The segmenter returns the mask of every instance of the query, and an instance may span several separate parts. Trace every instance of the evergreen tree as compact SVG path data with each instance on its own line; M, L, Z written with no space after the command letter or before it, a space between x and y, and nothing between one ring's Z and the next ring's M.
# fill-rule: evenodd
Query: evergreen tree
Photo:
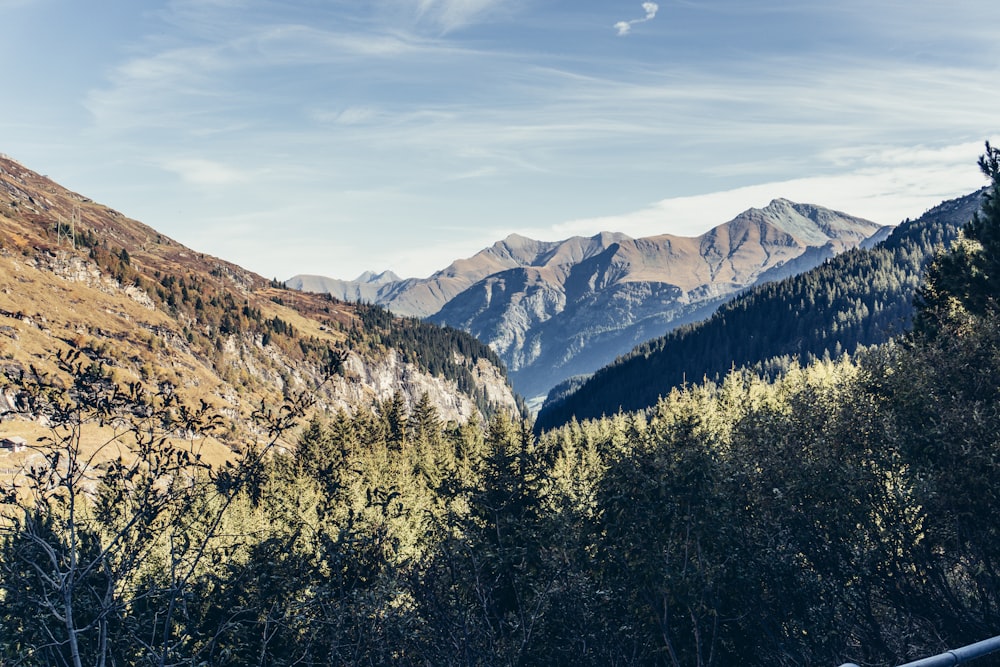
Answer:
M932 336L937 333L944 320L960 317L963 312L978 316L997 311L1000 295L1000 150L986 142L986 151L979 159L979 168L991 182L983 197L982 207L963 228L960 237L949 251L938 255L928 270L925 282L918 293L915 329L919 335Z
M299 437L295 453L295 461L301 471L309 476L316 478L330 470L332 462L332 451L333 447L331 435L318 416L314 416Z
M408 439L407 426L408 419L406 401L401 392L396 391L391 398L384 401L379 405L379 415L384 425L388 447L400 450Z

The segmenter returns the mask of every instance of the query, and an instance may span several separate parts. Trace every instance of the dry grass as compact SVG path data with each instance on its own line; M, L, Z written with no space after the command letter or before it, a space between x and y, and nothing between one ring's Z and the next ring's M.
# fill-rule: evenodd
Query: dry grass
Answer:
M0 422L0 438L23 437L28 443L27 449L14 453L7 450L0 450L0 484L14 482L24 468L43 462L43 457L53 450L53 442L58 443L68 434L63 430L50 428L33 421L16 419ZM134 442L129 434L107 426L85 425L80 434L79 451L81 459L96 467L104 463L122 458L129 462L132 456L129 443ZM170 444L199 455L202 461L214 467L220 466L234 458L233 451L217 439L200 437L191 440L178 438L170 439Z
M108 283L102 289L80 282L59 277L48 271L36 268L21 256L0 257L0 310L24 316L0 316L0 361L16 361L25 367L32 365L40 372L58 375L54 360L56 352L82 348L90 360L105 363L119 382L144 381L154 387L161 381L169 381L183 389L188 398L195 401L203 399L218 405L220 380L206 365L174 342L180 339L176 321L157 309L149 308ZM162 334L169 332L168 340Z

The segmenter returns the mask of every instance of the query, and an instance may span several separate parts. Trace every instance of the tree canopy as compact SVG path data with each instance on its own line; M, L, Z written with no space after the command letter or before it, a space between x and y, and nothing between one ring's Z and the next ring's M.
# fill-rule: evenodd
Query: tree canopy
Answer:
M29 375L7 379L6 391L50 420L53 438L35 443L35 458L6 483L0 523L0 664L23 665L596 665L668 666L898 664L990 636L1000 624L1000 544L994 523L1000 509L1000 316L991 279L976 278L997 260L997 207L985 207L960 243L935 263L953 273L928 280L919 316L933 319L933 333L917 330L901 344L885 344L856 359L814 360L768 378L745 369L668 391L650 410L569 423L536 436L529 422L497 414L486 424L444 422L429 401L384 400L368 411L307 414L308 402L260 408L262 441L247 444L228 466L206 466L193 445L220 422L211 412L183 406L167 393L152 396L115 383L82 357L65 359L73 379L68 385ZM121 455L98 460L81 448L84 429L113 425L107 445ZM987 147L992 202L997 202L996 152ZM967 300L971 285L988 290Z

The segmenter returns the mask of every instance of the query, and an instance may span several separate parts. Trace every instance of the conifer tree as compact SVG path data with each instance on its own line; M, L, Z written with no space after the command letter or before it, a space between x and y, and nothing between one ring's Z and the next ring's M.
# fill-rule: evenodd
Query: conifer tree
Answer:
M1000 444L1000 412L997 408L1000 391L1000 150L988 145L978 164L990 181L981 209L964 228L962 238L934 261L919 295L916 325L908 345L878 377L879 389L886 399L896 445L921 512L922 532L917 548L923 577L912 587L922 598L919 607L938 633L957 645L992 633L1000 619L1000 545L996 538L995 518L1000 511L1000 473L996 453Z
M301 471L311 476L315 477L329 468L332 445L330 435L318 416L314 416L300 435L295 453L295 461Z
M963 313L979 316L997 311L1000 292L1000 150L986 142L986 151L979 159L979 168L991 182L983 196L982 207L964 227L960 237L949 250L935 258L927 273L924 284L918 292L915 332L919 335L934 337L945 319L953 319Z

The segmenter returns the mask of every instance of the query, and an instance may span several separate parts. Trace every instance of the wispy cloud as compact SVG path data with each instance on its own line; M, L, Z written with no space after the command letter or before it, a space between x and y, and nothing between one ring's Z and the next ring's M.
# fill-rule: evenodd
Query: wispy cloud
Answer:
M419 0L421 11L435 17L436 21L447 30L467 25L503 3L503 0Z
M600 231L615 230L637 237L671 233L693 236L703 233L711 226L726 222L748 208L765 206L774 198L785 198L804 203L817 204L869 219L881 224L897 224L907 217L914 218L943 200L966 194L986 184L975 164L976 156L982 152L982 143L969 143L939 147L916 147L905 150L894 147L870 147L866 150L837 151L845 169L840 173L759 184L700 195L668 198L657 202L643 209L625 214L574 220L555 225L548 230L549 238L563 238L574 235L592 235ZM546 230L531 230L541 234Z
M632 26L652 20L657 14L659 7L657 3L653 2L642 2L642 8L646 15L642 18L617 22L614 26L619 36L627 35L631 32Z
M257 176L256 172L240 169L215 161L199 158L181 158L167 160L160 164L162 168L176 174L187 183L199 186L215 186L232 185L246 182Z
M380 0L383 16L388 22L416 29L422 32L445 34L485 20L506 6L512 4L510 0Z
M384 67L386 62L403 58L422 63L435 59L444 60L455 56L459 50L442 42L401 33L374 32L356 33L316 28L297 24L264 24L234 27L232 32L206 44L153 49L119 65L108 73L106 85L91 89L84 102L97 126L115 132L141 127L192 130L216 122L232 127L234 120L265 113L272 87L246 87L245 81L256 78L262 81L274 80L276 72L289 71L288 87L273 94L289 103L308 103L323 93L314 84L303 86L297 72L302 68L326 68L317 70L325 78L342 80L361 75L361 67L375 68ZM341 120L351 122L352 114Z
M86 137L102 150L105 163L150 164L170 172L171 194L232 198L233 215L263 209L276 220L281 213L268 198L316 202L316 207L294 217L314 235L317 227L358 230L354 246L364 248L361 232L403 223L420 230L431 224L476 225L506 235L516 223L535 226L548 238L620 228L634 235L686 230L695 233L778 196L826 205L891 223L955 192L945 171L974 172L983 128L995 128L1000 89L995 86L997 58L981 57L970 64L882 49L861 51L840 44L816 51L753 50L738 40L724 40L694 57L670 58L671 41L622 50L619 41L591 43L567 37L557 50L547 41L563 9L526 0L375 0L371 3L274 2L259 0L177 0L169 30L116 50L133 58L105 70L85 101L94 121ZM373 250L336 254L337 275L354 275L372 267L417 272L441 268L414 244L441 245L444 236L371 244L413 256L397 265L372 262ZM760 8L734 0L717 3L677 2L687 30L703 10L733 35L744 29L744 21L722 20L730 11L749 21ZM864 0L846 0L826 8L854 35L867 19ZM900 148L930 141L952 144L976 140L971 156L916 155ZM614 26L622 36L659 15L666 5L629 0L635 17ZM606 30L609 21L582 7L573 28ZM504 19L531 5L548 6L515 27ZM264 232L259 261L277 263L278 252ZM593 212L628 211L659 199L646 210L594 221ZM954 40L972 53L998 53L996 46L969 48L976 40ZM290 247L279 273L292 272L298 247ZM392 191L365 198L349 194L391 184ZM964 21L952 27L984 32L983 26ZM901 12L881 9L880 25ZM796 12L820 11L805 3ZM721 195L673 196L714 191Z

